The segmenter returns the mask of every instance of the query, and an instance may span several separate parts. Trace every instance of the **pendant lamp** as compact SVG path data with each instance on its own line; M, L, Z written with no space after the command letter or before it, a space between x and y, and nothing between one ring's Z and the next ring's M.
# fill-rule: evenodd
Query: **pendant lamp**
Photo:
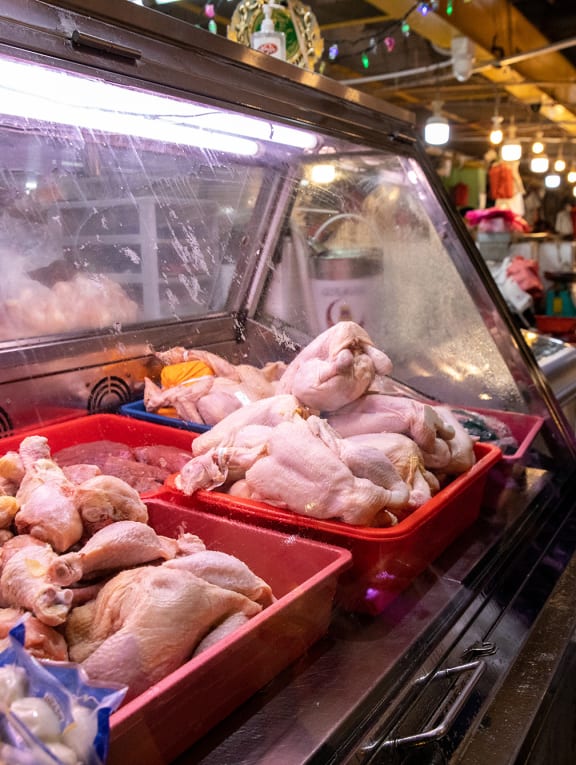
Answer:
M450 125L447 119L441 115L442 101L436 100L432 102L432 107L433 115L426 121L424 132L424 137L427 144L434 145L443 145L447 143L450 137Z

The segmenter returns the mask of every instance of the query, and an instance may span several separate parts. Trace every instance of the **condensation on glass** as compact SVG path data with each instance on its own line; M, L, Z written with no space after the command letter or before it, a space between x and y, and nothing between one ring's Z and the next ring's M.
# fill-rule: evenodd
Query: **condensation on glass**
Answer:
M498 316L492 323L478 313L491 305L480 284L463 278L467 258L456 235L446 230L445 218L418 164L409 158L272 122L261 116L237 114L173 95L142 90L5 57L0 60L0 263L4 276L0 291L0 341L7 343L45 336L117 330L165 321L184 320L232 311L248 260L263 253L270 261L270 277L248 310L286 339L293 329L309 338L340 320L351 319L365 327L373 339L393 359L395 378L423 393L438 396L455 404L481 402L496 408L525 409L526 392L510 372L510 363L498 341Z

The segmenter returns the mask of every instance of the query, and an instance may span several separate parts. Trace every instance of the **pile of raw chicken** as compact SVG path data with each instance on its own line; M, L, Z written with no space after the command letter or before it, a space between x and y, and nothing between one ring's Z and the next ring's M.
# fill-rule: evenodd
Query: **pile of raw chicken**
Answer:
M148 412L163 407L173 407L181 418L213 425L192 442L193 457L175 476L175 486L188 496L200 489L218 489L237 497L255 499L316 519L335 519L358 526L393 526L431 498L449 479L468 470L476 461L473 441L449 407L434 405L400 393L390 374L393 365L385 353L376 348L367 332L355 322L343 320L319 335L288 364L270 363L260 369L247 364L233 365L208 351L173 348L157 356L164 365L178 365L200 362L214 371L165 388L147 379L143 399Z
M25 618L25 647L35 657L80 663L91 680L126 685L129 700L250 619L275 600L270 587L235 556L206 548L201 538L188 532L173 538L157 534L149 521L148 508L137 490L121 478L103 474L92 465L70 465L63 469L52 457L49 443L43 435L24 436L17 451L6 452L0 459L0 638L5 638L14 624Z

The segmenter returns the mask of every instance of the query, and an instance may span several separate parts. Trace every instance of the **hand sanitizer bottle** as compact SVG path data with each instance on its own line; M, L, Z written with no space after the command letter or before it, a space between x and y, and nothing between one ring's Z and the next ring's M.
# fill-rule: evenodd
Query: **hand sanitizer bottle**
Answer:
M256 50L282 60L286 60L286 52L285 33L275 30L275 26L272 17L272 6L268 3L263 3L262 8L264 15L260 30L251 34L251 47Z

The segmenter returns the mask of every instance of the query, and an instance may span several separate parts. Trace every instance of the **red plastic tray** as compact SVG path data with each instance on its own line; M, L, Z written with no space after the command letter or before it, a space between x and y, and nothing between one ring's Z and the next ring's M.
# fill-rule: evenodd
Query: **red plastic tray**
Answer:
M185 530L198 534L210 548L236 555L269 584L278 599L246 624L119 709L111 718L111 743L107 765L165 765L181 754L212 727L299 657L326 632L329 625L338 576L351 564L350 551L256 527L200 511L204 503L191 498L185 508L169 502L154 500L147 501L151 524L159 534L173 536Z
M495 417L504 423L509 429L512 435L518 443L517 449L510 454L502 453L502 461L505 463L512 463L519 462L524 457L532 442L543 425L544 418L538 416L515 412L479 408L463 406L451 408L465 410L483 415Z
M337 594L338 601L350 611L378 614L421 573L478 517L489 471L501 460L501 450L493 445L477 442L474 447L477 462L469 471L457 477L431 499L394 527L384 528L361 527L334 521L312 519L253 500L243 500L215 491L198 491L191 497L186 497L175 489L169 481L166 486L166 496L178 497L180 502L193 504L208 512L240 519L268 528L275 528L347 548L353 553L353 567L341 577Z
M61 449L77 444L100 440L109 440L121 442L129 446L158 445L168 445L191 451L192 440L199 434L144 422L115 414L94 414L71 419L55 424L42 424L19 432L13 435L0 439L0 456L11 450L17 451L22 438L33 434L45 436L53 454ZM159 491L145 492L140 496L145 497L157 496Z

